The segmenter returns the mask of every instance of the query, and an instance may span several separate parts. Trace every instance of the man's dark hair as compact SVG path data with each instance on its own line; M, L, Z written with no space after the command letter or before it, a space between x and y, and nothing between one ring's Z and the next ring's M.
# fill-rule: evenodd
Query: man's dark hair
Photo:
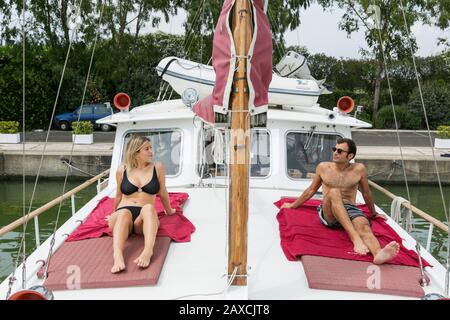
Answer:
M353 155L352 159L356 156L356 152L357 150L355 142L351 139L345 138L340 138L337 140L337 144L341 144L345 143L347 144L349 149L348 148L348 153L354 154Z

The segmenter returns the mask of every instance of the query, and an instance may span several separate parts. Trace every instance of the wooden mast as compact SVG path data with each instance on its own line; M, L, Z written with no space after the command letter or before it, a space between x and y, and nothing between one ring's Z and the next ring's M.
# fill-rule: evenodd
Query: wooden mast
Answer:
M230 178L229 201L230 205L229 222L228 276L230 277L236 267L238 267L233 285L247 285L247 235L249 179L250 133L250 116L248 113L248 104L249 96L247 78L247 58L252 36L252 11L248 0L236 0L233 10L232 26L234 42L236 50L237 60L237 69L234 75L233 85L231 99L231 122L230 145Z

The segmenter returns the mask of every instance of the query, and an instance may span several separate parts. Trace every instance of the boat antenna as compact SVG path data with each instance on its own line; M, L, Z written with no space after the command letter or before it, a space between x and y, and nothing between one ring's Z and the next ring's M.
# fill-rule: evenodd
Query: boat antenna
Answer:
M271 27L271 29L275 31L277 34L281 34L277 23L276 22L274 17L272 17L270 6L269 5L267 12L267 16L269 20ZM276 41L276 39L275 38L276 51L278 52L280 60L284 55L286 54L284 46Z
M396 132L397 141L400 153L403 173L409 206L411 205L411 198L406 170L405 162L399 131L399 127L397 119L396 112L394 105L394 101L392 92L392 88L390 80L389 70L386 56L384 48L384 44L381 32L381 16L375 14L375 26L372 26L372 29L376 29L378 34L379 38L380 49L382 54L383 59L383 63L385 67L385 74L387 82L390 99L394 120ZM420 245L416 245L416 249L420 267L421 273L421 284L423 287L426 283L420 252ZM373 1L373 6L377 7L374 0ZM417 238L416 243L418 244Z
M431 149L439 187L443 208L445 215L447 221L449 221L449 217L442 186L442 184L438 168L437 161L433 146L433 142L429 123L426 109L424 101L422 89L417 68L416 60L414 55L413 46L411 40L411 36L407 24L406 16L405 12L405 8L403 4L403 0L400 0L401 9L403 17L405 29L407 36L414 68L415 76L417 81L419 93L420 94L422 109L423 109L425 124L426 122L427 131Z
M440 190L444 211L447 221L449 220L445 203L442 186L436 159L432 145L431 131L429 125L420 82L419 78L411 40L411 36L407 25L404 5L403 4L403 0L400 0L400 4L404 22L405 29L410 47L411 56L413 61L415 74L419 89L425 120L430 141L430 146L431 148ZM385 72L389 90L389 92L396 130L397 139L400 151L403 172L409 204L411 207L411 199L408 182L406 174L406 170L403 152L399 134L399 128L395 110L389 74L382 36L381 33L381 17L375 15L376 23L375 27L378 31L381 52L383 57L383 62L385 66ZM425 277L424 269L422 264L420 252L420 246L416 238L416 249L418 256L422 276L421 285L424 286L427 284ZM448 254L447 256L447 270L448 268ZM377 7L374 1L372 6Z
M23 115L22 120L22 135L23 139L22 146L22 185L22 200L23 204L22 208L22 215L25 219L26 205L26 197L25 164L25 145L26 139L25 134L26 122L25 124L26 116L26 107L25 109L26 102L25 98L26 78L25 70L26 54L26 39L25 26L26 22L25 17L26 7L26 0L23 0L22 19L22 56L23 54L22 65L23 82L22 87L22 111ZM22 254L22 289L25 289L26 281L26 237L25 239L26 231L24 224L23 226L23 234L22 234L24 242Z
M38 169L35 180L31 197L30 204L28 208L27 218L31 211L36 191L41 169L42 169L43 161L47 146L51 127L59 97L60 92L65 72L67 66L68 58L70 54L72 46L72 42L79 25L75 23L75 26L72 32L72 35L69 40L69 44L66 55L61 76L52 112L50 119L46 137L41 155L40 163ZM15 273L18 266L18 260L20 256L20 251L26 252L26 241L25 237L28 224L28 220L26 218L23 228L23 234L17 252L18 252L17 257L14 268L9 280L9 287L7 297L8 298L12 290L12 287L16 279L15 277ZM77 19L80 11L82 0L80 0L76 10L75 19ZM26 254L23 254L23 272L26 272ZM26 274L22 276L22 286L24 287L26 284ZM37 220L35 220L36 235L38 235L38 229ZM23 32L24 34L25 23L25 19L22 23ZM37 236L36 241L39 246L39 240ZM24 1L23 9L25 12L25 0ZM23 13L24 18L26 13ZM23 142L23 149L25 144ZM25 136L22 138L25 139Z
M450 297L450 232L448 232L447 235L447 248L446 265L446 275L445 279L446 293L447 297ZM450 216L447 220L447 226L450 226ZM450 202L449 200L449 204L448 208L450 208Z
M26 107L25 109L26 102L25 98L26 78L25 70L26 54L26 39L25 26L26 22L25 18L26 6L26 0L23 0L22 17L22 140L22 182L22 218L25 219L26 205L26 189L25 158L25 141L26 143L25 131ZM26 241L25 237L26 233L26 228L24 224L23 226L22 237L23 241L22 262L22 289L24 289L26 284ZM8 297L11 291L11 287L9 286ZM10 282L14 277L10 278Z
M184 58L188 58L188 52L193 42L194 36L195 33L193 31L195 27L200 16L203 18L203 14L206 0L202 0L198 9L197 10L196 14L193 19L191 26L187 33L186 32L185 39L183 44L184 50Z
M56 233L62 206L62 201L66 186L70 167L67 165L64 181L63 187L61 195L56 219L53 233L48 254L47 261L45 267L44 278L47 278L51 260L52 256L53 248L55 243ZM95 38L86 79L80 106L80 110L77 121L80 121L80 119L88 85L91 71L93 63L96 46L101 32L100 27L103 15L105 4L105 2L103 2L100 13L98 23L98 31ZM73 153L75 144L73 139L68 163L72 162ZM80 8L81 4L82 0L80 2Z
M421 100L421 103L424 115L429 140L431 149L438 182L443 209L447 221L447 225L450 226L450 216L448 210L449 206L447 209L444 195L436 157L434 150L430 127L429 123L426 109L423 96L422 88L419 77L416 61L413 50L410 33L408 28L403 0L400 0L401 9L405 28L409 44L412 59L414 68L415 76L418 84L418 88ZM449 280L450 274L450 232L447 231L447 245L446 268L445 284L446 290L446 294L448 298L450 295L450 285Z

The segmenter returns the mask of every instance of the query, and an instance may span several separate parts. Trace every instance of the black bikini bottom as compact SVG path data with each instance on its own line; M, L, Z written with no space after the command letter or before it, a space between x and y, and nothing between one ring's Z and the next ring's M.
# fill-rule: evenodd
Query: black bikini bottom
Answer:
M143 207L137 206L125 206L118 208L116 211L123 209L127 209L131 212L132 216L132 221L134 222L137 218L139 215L142 208Z

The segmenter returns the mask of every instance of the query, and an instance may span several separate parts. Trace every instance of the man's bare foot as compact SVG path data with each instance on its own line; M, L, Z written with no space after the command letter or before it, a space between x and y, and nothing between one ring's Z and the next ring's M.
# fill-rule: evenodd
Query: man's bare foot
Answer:
M114 261L113 266L111 270L111 273L117 273L126 269L125 268L124 258L122 254L118 254L120 255L114 255Z
M400 247L398 243L394 241L393 241L388 244L375 255L373 262L375 264L382 264L387 262L391 260L398 254Z
M140 267L145 268L149 266L151 257L152 257L153 252L149 251L144 250L138 258L133 261Z
M354 250L357 254L361 255L365 255L370 252L369 251L368 247L366 246L362 240L363 239L358 239L360 240L356 240L353 242L354 246Z

